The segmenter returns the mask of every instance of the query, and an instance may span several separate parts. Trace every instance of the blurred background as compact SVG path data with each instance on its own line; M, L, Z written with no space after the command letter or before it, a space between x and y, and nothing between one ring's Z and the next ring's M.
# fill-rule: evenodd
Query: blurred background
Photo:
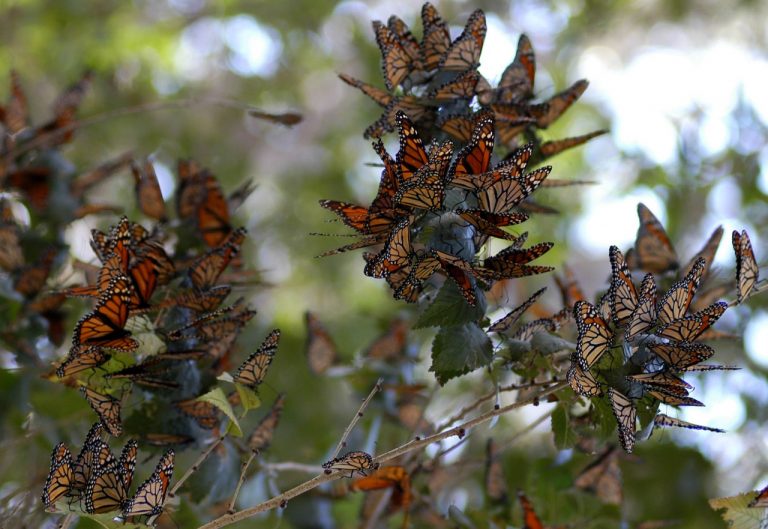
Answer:
M380 168L365 165L378 159L361 132L380 115L375 104L337 78L340 71L380 86L379 55L369 21L397 13L420 36L419 2L298 0L273 2L183 0L75 1L0 0L0 101L6 97L10 68L18 71L36 122L42 121L56 95L88 68L94 70L94 84L79 113L84 118L160 101L188 100L183 106L114 117L81 130L65 153L81 172L127 150L154 158L164 196L172 196L176 159L190 156L213 171L228 191L250 178L258 187L236 215L251 235L244 251L248 265L258 270L263 283L244 293L259 313L239 343L250 351L273 326L283 329L283 343L268 383L289 395L283 427L272 450L271 459L317 463L334 443L367 387L339 378L318 379L309 373L304 360L304 311L319 313L345 360L351 361L398 315L409 317L414 309L392 299L383 282L365 277L359 251L317 260L316 255L349 240L315 235L349 233L316 203L325 198L365 203L375 195ZM526 226L539 239L557 243L542 264L569 264L589 297L604 287L609 271L608 246L630 247L637 228L636 204L643 201L665 225L683 261L695 253L720 223L726 233L716 260L723 277L732 273L734 261L729 239L732 229L748 229L759 263L764 263L768 216L768 4L756 1L569 0L441 1L435 3L456 36L472 9L483 8L489 26L479 71L494 81L514 56L517 39L523 31L533 41L538 67L536 93L543 99L584 77L591 83L585 94L548 133L555 139L608 127L610 133L553 160L553 178L593 180L597 185L544 191L544 202L562 211L560 216L539 216ZM764 486L768 477L768 302L759 297L725 315L719 327L745 337L717 343L717 363L742 365L742 370L696 376L696 397L708 405L678 414L680 418L728 430L728 434L664 431L637 449L644 468L664 469L674 457L696 462L675 469L682 478L705 479L708 497L729 495ZM2 402L0 432L7 441L24 439L25 422L53 418L35 439L39 452L31 462L37 475L46 472L50 447L64 436L81 439L92 416L83 401L53 411L54 399L40 396L52 387L38 384L27 402ZM652 506L659 479L636 465L626 472L628 511L675 517L675 508ZM547 421L513 449L515 457L551 458L555 452ZM479 374L446 384L427 416L468 403L462 392L482 379ZM539 287L554 284L549 276L536 276L500 293L493 303L511 308ZM86 239L91 228L112 223L91 216L73 225L71 239L73 255L87 261L94 259ZM132 192L132 179L127 171L94 191L100 202L123 203ZM299 111L305 119L292 129L251 117L238 105L251 105L268 112ZM0 453L0 500L18 485L19 459L6 449ZM420 360L415 369L416 380L429 380L429 330L417 330L410 338ZM501 438L548 410L545 406L501 420L492 433ZM242 493L246 501L257 501L268 486L259 481ZM9 382L19 374L10 352L2 352ZM470 500L466 495L445 500L462 507ZM723 527L711 513L703 526ZM555 288L546 301L557 311ZM557 513L556 506L541 506L543 513ZM520 471L520 487L531 469ZM295 475L279 484L299 482Z

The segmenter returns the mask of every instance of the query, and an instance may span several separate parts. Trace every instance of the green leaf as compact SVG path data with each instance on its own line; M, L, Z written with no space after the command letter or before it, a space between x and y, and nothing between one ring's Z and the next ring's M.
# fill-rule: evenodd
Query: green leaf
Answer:
M560 450L573 447L577 439L576 434L571 427L566 406L561 403L554 409L551 419L551 424L554 437L555 446Z
M487 365L491 362L493 354L491 341L483 330L476 323L466 323L460 326L443 327L435 337L432 347L432 365L429 370L434 372L439 383L443 385L450 379Z
M740 494L736 496L710 499L709 501L710 507L714 510L724 510L721 514L723 518L731 529L759 529L764 526L760 523L768 515L765 508L751 508L747 507L748 503L756 497L758 491Z
M234 384L240 398L241 404L246 412L252 409L259 408L261 405L261 401L257 393L250 388L241 384Z
M453 280L446 280L432 304L428 306L420 316L413 328L421 328L438 326L442 327L480 321L484 316L487 304L484 295L476 287L477 301L476 307L470 306Z
M231 422L230 432L237 437L242 437L243 433L230 404L222 389L217 387L205 394L200 396L196 400L211 403L227 415Z

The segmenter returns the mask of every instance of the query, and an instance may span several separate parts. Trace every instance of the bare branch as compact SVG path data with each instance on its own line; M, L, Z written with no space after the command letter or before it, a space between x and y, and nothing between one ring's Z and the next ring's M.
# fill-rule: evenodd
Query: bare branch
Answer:
M422 439L417 438L375 458L375 462L384 463L409 452L421 449L431 444L453 436L464 436L467 430L484 423L497 416L534 403L546 396L567 387L566 382L545 389L539 394L524 401L517 402L500 408L489 411L467 422L450 429ZM285 492L255 506L230 514L226 514L200 527L199 529L219 529L261 513L283 505L289 500L317 487L323 483L344 477L342 472L336 472L329 474L321 474Z
M364 400L359 409L347 427L342 436L331 458L329 459L335 459L339 454L342 448L346 447L346 441L352 430L358 421L363 415L365 410L368 406L375 394L381 390L381 386L383 379L380 377L366 399Z

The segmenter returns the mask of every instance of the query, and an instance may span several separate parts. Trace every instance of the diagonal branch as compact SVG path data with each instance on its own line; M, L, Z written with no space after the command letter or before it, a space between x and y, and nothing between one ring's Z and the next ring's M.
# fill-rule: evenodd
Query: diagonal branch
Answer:
M409 452L421 449L431 444L453 436L462 436L466 434L466 430L487 422L494 417L537 402L544 397L567 387L567 381L544 390L540 393L528 399L486 412L473 419L455 427L422 439L418 437L407 443L375 458L375 462L384 463ZM219 529L266 511L285 505L287 501L317 487L323 483L344 477L341 472L335 472L331 474L322 474L266 501L252 507L230 514L226 514L203 525L198 529Z

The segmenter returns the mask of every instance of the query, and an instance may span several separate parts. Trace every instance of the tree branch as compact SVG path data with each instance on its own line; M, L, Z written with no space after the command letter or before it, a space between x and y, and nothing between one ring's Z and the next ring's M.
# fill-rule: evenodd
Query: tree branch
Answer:
M374 461L381 464L396 458L406 453L421 449L431 444L453 436L463 437L468 429L475 427L488 421L494 417L539 401L542 398L568 386L566 381L544 390L539 394L524 401L517 402L500 408L491 410L465 423L423 439L417 438L375 458ZM199 529L218 529L283 505L289 500L317 487L323 483L345 477L341 471L337 471L330 474L321 474L287 491L257 505L231 514L226 514L200 527Z

